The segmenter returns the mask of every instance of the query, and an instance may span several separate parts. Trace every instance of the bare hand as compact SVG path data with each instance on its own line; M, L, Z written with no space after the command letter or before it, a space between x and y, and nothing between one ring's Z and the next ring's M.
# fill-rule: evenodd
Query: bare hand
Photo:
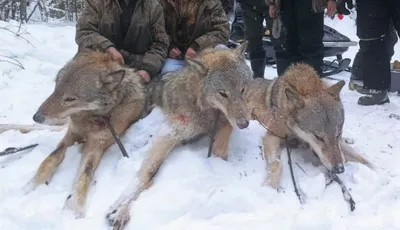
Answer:
M327 13L326 13L329 17L333 17L336 14L337 10L336 5L336 1L330 0L328 0L327 5Z
M276 18L276 7L274 5L270 5L269 8L269 14L270 18Z
M190 59L195 57L197 56L197 52L191 48L188 48L186 52L185 58L186 58Z
M148 83L150 80L150 76L147 71L143 70L138 70L137 73L142 79L144 82Z
M171 49L169 53L169 57L173 58L177 58L180 54L181 56L181 52L178 48L175 48Z
M122 65L126 64L124 63L124 59L121 53L113 47L110 47L106 49L106 52L111 56L112 60L117 61L121 63Z

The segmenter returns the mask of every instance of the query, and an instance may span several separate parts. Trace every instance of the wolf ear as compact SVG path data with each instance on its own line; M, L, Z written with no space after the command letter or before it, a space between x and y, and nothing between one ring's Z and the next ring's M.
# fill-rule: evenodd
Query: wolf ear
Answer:
M336 99L339 99L340 92L344 85L345 85L345 81L342 80L333 85L328 88L327 87L327 92L331 95Z
M248 41L246 41L242 43L239 47L235 49L236 54L241 57L244 57L248 44Z
M285 90L285 94L287 98L290 102L290 103L294 105L295 108L300 109L304 107L304 101L301 97L296 90L295 90L291 88L286 88Z
M200 73L201 75L202 73L202 75L207 73L208 69L204 64L197 60L193 59L186 59L186 61L188 64L190 66Z
M103 87L110 91L114 90L121 82L123 79L126 73L126 71L122 69L120 70L118 70L106 73L101 74L100 79L101 82Z

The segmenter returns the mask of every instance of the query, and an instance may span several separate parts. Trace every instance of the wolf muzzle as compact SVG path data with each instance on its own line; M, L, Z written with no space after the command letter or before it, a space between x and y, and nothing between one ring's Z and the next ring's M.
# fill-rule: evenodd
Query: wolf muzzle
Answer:
M333 172L337 174L340 174L344 172L345 170L344 165L342 164L338 164L333 167Z
M33 119L36 123L43 124L45 120L45 118L43 114L39 111L38 111L34 114Z
M239 120L238 122L237 120L237 125L239 129L244 129L248 127L249 125L249 121L247 120Z

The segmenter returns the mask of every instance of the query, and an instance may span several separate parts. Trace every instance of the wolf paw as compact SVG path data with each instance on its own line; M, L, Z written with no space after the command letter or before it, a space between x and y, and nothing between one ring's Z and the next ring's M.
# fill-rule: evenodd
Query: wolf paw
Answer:
M273 188L274 189L279 190L281 188L280 185L279 181L277 180L272 179L269 177L263 182L263 186L269 186Z
M346 137L342 137L343 141L348 144L353 145L355 143L354 139Z
M282 187L280 187L276 189L277 193L285 193L286 192L284 188Z
M112 228L112 230L122 230L129 221L130 220L129 207L130 206L122 205L118 206L114 205L111 208L111 209L106 216L107 220L108 220L109 224Z
M67 199L64 206L64 210L66 210L71 211L76 219L84 218L85 214L84 206L80 204L79 203L78 201L74 196L70 195L67 198Z
M34 190L35 190L38 185L34 180L32 180L28 182L22 189L22 193L25 195L29 194L30 193Z

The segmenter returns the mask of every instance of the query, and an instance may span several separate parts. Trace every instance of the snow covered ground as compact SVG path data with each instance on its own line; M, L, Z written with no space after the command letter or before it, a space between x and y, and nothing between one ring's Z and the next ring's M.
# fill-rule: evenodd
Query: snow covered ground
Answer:
M294 154L293 158L305 171L294 165L296 180L307 199L305 204L301 207L293 190L288 165L284 164L282 184L285 190L281 193L261 185L266 173L265 164L260 154L261 137L266 131L253 121L245 131L234 130L229 149L229 158L226 162L214 157L206 159L209 140L205 138L191 145L176 148L158 173L153 187L143 193L131 209L132 217L127 229L153 230L157 229L178 230L218 230L305 229L309 230L346 229L400 229L400 221L398 217L400 210L400 139L400 121L388 117L392 113L400 114L400 98L391 94L391 104L382 106L362 107L356 104L359 94L348 90L346 85L341 93L345 108L346 120L343 135L355 140L354 147L367 156L378 168L378 172L373 172L363 165L348 163L344 174L340 175L356 202L356 210L351 214L338 185L334 183L326 188L321 169L314 167L299 155ZM0 150L13 146L24 146L34 143L40 143L35 149L0 158L0 229L9 230L86 229L109 229L105 220L106 212L135 174L147 150L163 121L163 114L156 108L148 117L131 126L122 139L131 157L123 160L117 146L113 145L106 153L97 171L88 195L86 217L76 220L62 208L73 183L80 159L80 149L78 144L69 149L65 159L56 172L50 184L41 186L28 195L21 195L21 189L33 175L42 161L55 147L66 132L35 131L27 134L11 131L0 134ZM74 39L75 31L74 25L52 24L31 24L21 28L20 37L0 28L0 123L33 124L32 117L38 107L53 90L55 75L65 62L73 56L77 49ZM346 16L343 20L325 20L329 24L357 42L355 22ZM0 26L12 31L18 31L18 24L1 22ZM3 56L14 57L22 63L24 70L3 60L13 61ZM353 47L343 56L353 58L358 48ZM267 68L266 78L275 77L276 69ZM344 72L334 77L348 81L350 73ZM395 59L400 59L400 45L396 45ZM287 155L283 153L283 162L287 162Z

